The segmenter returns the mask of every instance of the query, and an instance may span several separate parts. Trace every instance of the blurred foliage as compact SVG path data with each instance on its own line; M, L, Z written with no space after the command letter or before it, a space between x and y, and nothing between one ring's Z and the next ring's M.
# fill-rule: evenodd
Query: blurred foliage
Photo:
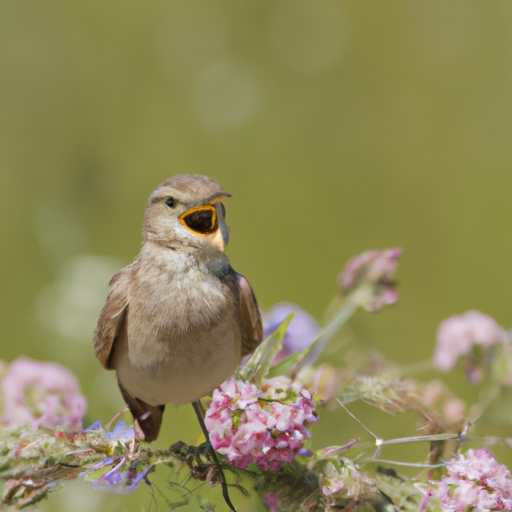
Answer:
M4 0L0 6L0 230L4 248L0 273L2 324L2 359L12 360L20 354L64 363L75 371L90 402L90 420L107 420L123 406L112 374L104 373L92 355L91 340L95 314L106 294L108 276L138 253L143 212L148 195L159 182L176 173L202 173L217 178L234 197L226 204L232 239L228 252L234 268L248 277L264 310L281 300L295 301L319 319L335 289L335 277L348 257L370 248L400 246L405 250L400 272L401 298L398 306L377 317L357 315L345 336L360 346L376 348L404 365L432 356L436 326L444 317L473 308L492 315L503 327L511 324L512 287L510 230L512 89L512 5L504 0L484 3L473 0L368 1L302 0L122 1ZM150 508L150 496L93 498L81 488L62 495L62 510L137 510ZM162 445L181 439L192 444L199 432L189 407L167 414ZM360 433L340 410L324 440L346 429L346 440ZM379 420L380 437L401 428ZM453 376L448 382L466 397L472 396ZM371 429L372 416L361 410L362 418Z

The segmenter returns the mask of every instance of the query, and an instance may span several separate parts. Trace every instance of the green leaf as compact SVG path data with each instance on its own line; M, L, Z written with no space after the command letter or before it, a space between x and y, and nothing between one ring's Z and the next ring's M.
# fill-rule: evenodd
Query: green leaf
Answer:
M248 470L256 473L261 475L263 472L255 463L251 462L248 466L247 468Z
M286 358L276 365L270 368L267 377L270 378L281 375L287 375L292 373L292 371L297 365L302 356L301 357L301 352L295 352Z
M270 336L261 343L249 359L238 372L240 377L253 383L258 384L268 375L272 362L279 351L288 326L296 313L292 312Z

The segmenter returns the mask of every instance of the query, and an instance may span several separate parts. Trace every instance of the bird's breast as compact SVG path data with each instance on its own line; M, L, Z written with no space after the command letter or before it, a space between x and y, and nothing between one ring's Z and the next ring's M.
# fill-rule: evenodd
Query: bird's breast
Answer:
M118 338L114 359L114 364L120 381L129 393L153 405L171 403L177 406L195 400L211 391L233 373L241 359L241 337L238 305L230 289L203 266L178 260L171 269L166 262L155 262L145 271L139 270L130 298L123 329Z
M130 291L129 306L133 316L140 318L140 325L145 325L150 320L152 330L170 331L174 333L185 333L195 329L208 326L215 322L226 310L234 307L234 298L229 288L208 271L208 267L189 255L174 251L166 251L152 254L150 258L145 259L138 269Z

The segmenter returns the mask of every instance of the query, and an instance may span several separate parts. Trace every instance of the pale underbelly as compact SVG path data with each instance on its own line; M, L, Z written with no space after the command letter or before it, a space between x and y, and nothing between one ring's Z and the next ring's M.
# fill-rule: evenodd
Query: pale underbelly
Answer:
M241 360L241 353L239 336L227 335L219 337L218 333L210 332L199 339L195 338L186 343L181 343L181 350L172 344L152 343L146 345L139 343L122 352L116 359L115 365L118 378L123 387L133 396L151 405L171 404L177 406L192 402L209 393L223 382L234 372Z

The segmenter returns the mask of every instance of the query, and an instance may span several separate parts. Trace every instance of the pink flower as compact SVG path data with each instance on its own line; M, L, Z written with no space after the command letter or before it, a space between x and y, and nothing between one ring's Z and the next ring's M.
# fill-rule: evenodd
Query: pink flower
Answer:
M326 485L322 486L322 493L327 496L340 492L345 488L345 485L343 481L339 480L337 480L330 484L331 485Z
M314 404L309 393L298 383L281 376L264 381L261 389L250 383L230 378L214 391L211 404L206 414L205 421L213 448L220 453L226 455L228 460L235 466L244 469L252 462L263 470L279 470L281 462L292 462L305 441L311 437L306 425L316 422L318 418L313 410Z
M323 495L327 498L326 505L336 505L340 503L340 499L347 498L355 503L362 500L361 498L369 496L378 493L378 481L373 477L361 470L359 466L353 461L349 459L333 458L325 463L322 472L319 476L319 484Z
M337 395L338 387L340 380L339 374L333 366L326 363L322 363L318 367L306 366L301 369L296 378L309 389L315 390L315 399L317 402L326 403Z
M505 342L508 334L489 316L477 311L468 311L462 315L453 316L443 321L438 328L436 349L433 358L434 364L439 370L448 371L452 369L460 357L465 357L469 380L477 383L481 377L481 370L477 360L478 355L474 353L476 345L486 349L495 344Z
M444 476L435 486L433 494L442 502L443 510L464 511L469 509L475 512L482 512L490 510L512 510L512 480L510 472L505 466L498 463L486 447L475 450L468 450L466 455L460 455L450 460L447 466L448 475Z
M454 424L461 422L464 418L465 412L466 407L464 402L460 399L456 397L453 397L446 400L443 407L443 413L446 420L451 423Z
M67 369L56 363L40 362L24 357L20 357L9 365L5 375L0 382L3 398L3 414L1 420L3 424L10 426L17 426L31 421L35 430L41 424L47 426L70 425L81 429L83 416L87 409L87 401L80 391L75 376Z
M464 402L460 399L452 394L448 387L442 382L438 380L434 380L425 384L420 393L422 401L426 406L433 407L437 405L442 412L444 417L450 424L455 425L460 423L464 419L466 407Z
M400 248L381 250L373 250L365 252L349 260L341 274L339 275L338 280L342 293L347 294L359 288L357 299L363 309L372 312L379 311L383 306L395 303L398 299L398 294L395 288L394 275L399 258L403 252Z

